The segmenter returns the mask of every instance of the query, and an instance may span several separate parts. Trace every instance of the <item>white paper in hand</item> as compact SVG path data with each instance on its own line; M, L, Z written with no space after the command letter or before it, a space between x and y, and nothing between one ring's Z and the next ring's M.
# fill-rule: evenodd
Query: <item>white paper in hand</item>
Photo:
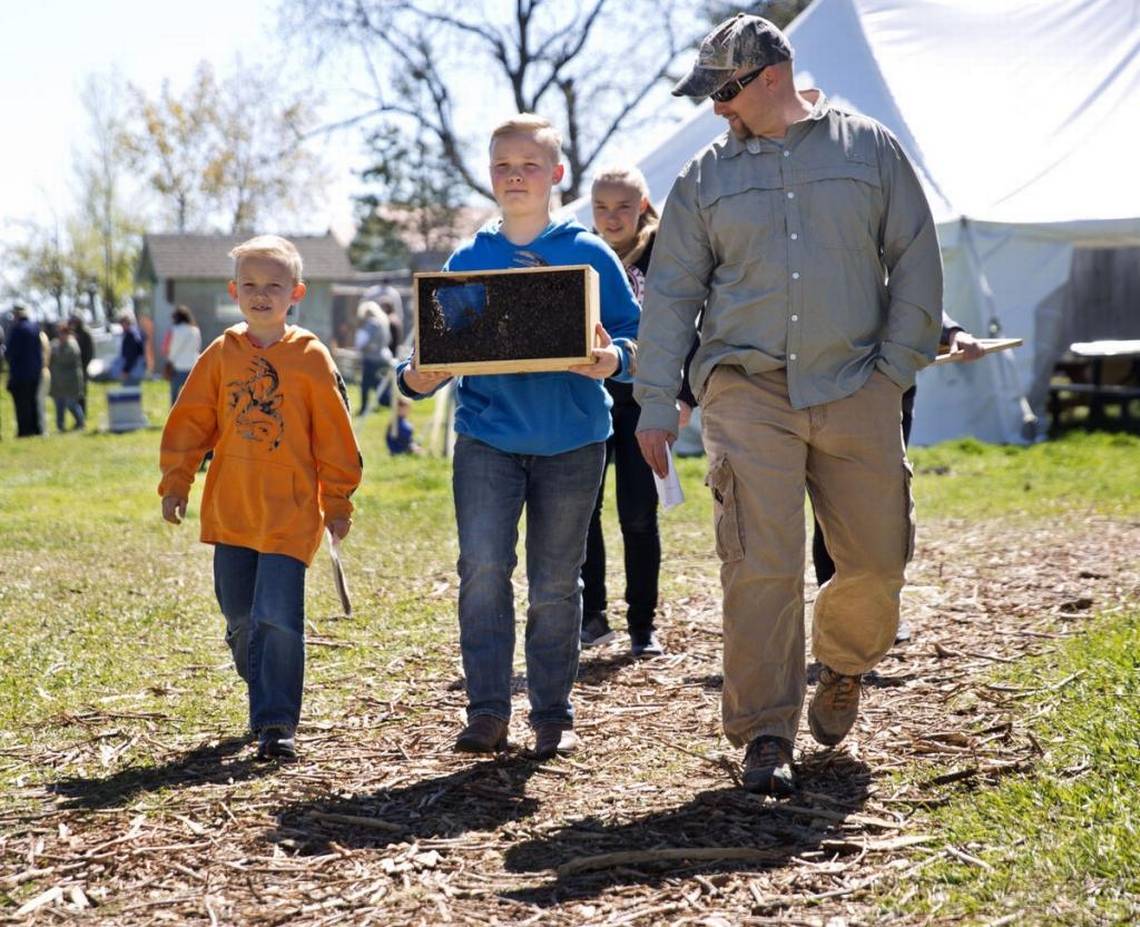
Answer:
M340 555L340 539L333 534L331 530L326 529L326 534L333 570L334 580L343 611L346 616L352 616L352 605Z
M675 466L671 447L667 447L667 458L668 470L665 478L658 477L654 472L654 478L659 499L663 509L667 511L683 502L684 496Z

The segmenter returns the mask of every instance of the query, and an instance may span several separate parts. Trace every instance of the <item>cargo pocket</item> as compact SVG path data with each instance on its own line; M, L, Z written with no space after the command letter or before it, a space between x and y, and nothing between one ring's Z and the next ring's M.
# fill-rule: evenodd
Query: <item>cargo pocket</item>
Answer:
M915 506L912 483L913 479L913 468L909 460L904 457L904 471L906 514L907 523L906 532L906 543L905 562L909 563L913 558L916 538L916 529Z
M714 501L714 528L717 552L722 562L729 563L741 560L744 556L743 538L735 494L734 475L727 458L721 458L710 470L706 478L706 484L711 490Z

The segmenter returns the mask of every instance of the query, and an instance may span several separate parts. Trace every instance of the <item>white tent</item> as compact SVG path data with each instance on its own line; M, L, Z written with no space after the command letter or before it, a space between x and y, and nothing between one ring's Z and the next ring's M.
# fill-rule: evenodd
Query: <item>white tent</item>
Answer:
M1021 442L1036 437L1029 406L1041 415L1053 364L1065 347L1061 342L1074 247L1140 246L1140 2L1136 0L818 0L789 27L799 87L821 87L834 104L865 113L889 127L907 150L925 187L938 226L945 267L946 310L971 332L1023 338L1026 346L968 365L942 365L922 372L912 440L920 445L968 434L996 442ZM655 202L662 203L684 162L724 131L725 124L706 102L640 162ZM589 222L588 199L570 208Z

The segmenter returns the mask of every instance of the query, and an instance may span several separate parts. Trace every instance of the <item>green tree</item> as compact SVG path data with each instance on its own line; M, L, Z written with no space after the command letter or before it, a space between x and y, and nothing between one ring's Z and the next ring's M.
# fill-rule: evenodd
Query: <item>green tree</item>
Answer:
M79 212L68 219L66 261L70 270L69 279L70 302L73 307L83 304L93 291L98 293L100 307L107 318L113 318L117 310L128 304L133 292L142 229L134 220L124 215L116 216L110 231L91 220L89 215ZM114 243L112 248L107 247L108 239Z
M42 226L34 223L25 223L23 240L12 242L4 248L4 260L9 273L9 283L6 287L6 295L34 305L50 301L54 303L56 317L65 316L67 304L75 289L74 267L57 227Z
M349 246L349 259L355 268L362 271L393 270L408 267L411 255L411 249L405 237L404 230L399 222L378 212L379 201L375 196L367 195L357 198L356 218L357 224L356 232Z
M421 134L410 140L398 128L388 125L370 134L367 143L374 162L361 176L371 189L356 198L359 226L357 235L350 247L350 258L357 267L367 270L391 269L406 266L412 251L448 251L456 244L455 222L467 189L454 175L449 163L435 152L430 141Z

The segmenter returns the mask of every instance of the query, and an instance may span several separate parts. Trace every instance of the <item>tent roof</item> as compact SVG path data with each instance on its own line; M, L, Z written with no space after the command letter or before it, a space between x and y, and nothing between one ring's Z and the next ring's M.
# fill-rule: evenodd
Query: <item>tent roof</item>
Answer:
M852 108L879 120L894 132L913 160L939 224L965 216L975 220L1022 224L1058 224L1105 220L1140 219L1140 183L1136 182L1136 152L1140 136L1140 4L1136 0L817 0L788 30L796 55L797 85L820 87L836 105ZM654 201L662 201L685 162L726 129L707 101L641 162ZM679 114L690 104L677 100Z

